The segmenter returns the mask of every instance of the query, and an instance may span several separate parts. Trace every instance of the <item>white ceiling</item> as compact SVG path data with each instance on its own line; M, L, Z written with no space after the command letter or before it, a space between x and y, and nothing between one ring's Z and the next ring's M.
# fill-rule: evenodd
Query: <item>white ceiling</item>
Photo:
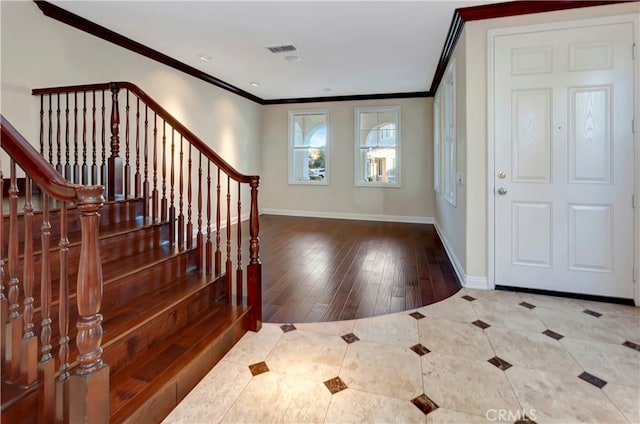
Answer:
M58 6L187 64L265 100L289 98L416 92L429 90L455 8L491 3L496 1L388 1L91 1L52 1ZM274 54L264 47L293 44L300 50L296 53ZM294 63L283 59L290 54L298 55L302 60ZM205 63L198 55L210 56L211 60ZM252 87L249 82L259 82L259 87Z

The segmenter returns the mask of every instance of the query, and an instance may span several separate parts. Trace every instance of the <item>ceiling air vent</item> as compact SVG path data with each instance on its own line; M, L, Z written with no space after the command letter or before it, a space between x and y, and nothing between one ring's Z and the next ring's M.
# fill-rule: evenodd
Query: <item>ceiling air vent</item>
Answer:
M298 50L294 45L288 44L290 45L285 45L269 47L265 47L273 53L282 53L293 52L297 52Z

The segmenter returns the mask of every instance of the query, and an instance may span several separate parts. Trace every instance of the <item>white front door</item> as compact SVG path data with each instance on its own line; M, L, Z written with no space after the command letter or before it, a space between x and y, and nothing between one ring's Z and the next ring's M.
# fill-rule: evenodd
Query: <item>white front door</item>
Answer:
M633 26L630 22L556 30L496 36L494 47L494 99L495 169L488 172L494 172L495 192L495 285L501 285L633 299L633 242L634 226L632 200L634 189L634 140L632 131L634 80L634 65L632 56Z

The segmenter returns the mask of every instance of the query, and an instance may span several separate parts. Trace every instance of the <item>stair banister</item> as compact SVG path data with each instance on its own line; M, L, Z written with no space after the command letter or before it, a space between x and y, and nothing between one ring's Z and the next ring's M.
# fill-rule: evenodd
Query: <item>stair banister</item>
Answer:
M100 345L102 332L100 308L103 282L99 248L97 242L99 213L104 202L102 186L85 186L68 183L4 117L0 114L0 133L3 149L11 156L12 169L15 163L22 168L31 180L39 186L42 192L51 198L61 202L74 202L81 211L81 226L82 238L77 288L77 302L79 313L78 324L79 336L77 340L80 366L76 368L69 380L69 385L72 395L62 401L62 408L68 407L69 418L76 422L108 423L109 417L108 395L109 391L108 368L100 358L102 349ZM11 185L12 198L17 198L17 189L14 174ZM52 405L40 405L43 411L52 411ZM10 237L10 243L17 245L17 237ZM21 364L21 368L35 366L34 364ZM10 261L16 261L15 254L10 256ZM15 340L15 336L7 334L8 339ZM15 218L15 206L10 214ZM45 396L50 402L53 396ZM46 419L53 421L54 417L50 416ZM13 331L13 327L6 327Z

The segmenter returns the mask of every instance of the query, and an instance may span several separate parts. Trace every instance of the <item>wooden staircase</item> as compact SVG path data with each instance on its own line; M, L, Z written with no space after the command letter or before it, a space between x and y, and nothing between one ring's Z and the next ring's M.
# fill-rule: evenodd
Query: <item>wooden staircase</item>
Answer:
M257 177L247 177L227 168L208 148L152 101L154 113L181 138L179 176L174 155L176 144L172 136L169 164L166 134L163 147L141 152L141 130L136 135L136 172L132 179L129 152L129 91L139 90L133 85L127 87L126 161L108 160L105 173L95 172L106 183L109 200L101 199L102 187L83 186L94 193L93 198L57 199L51 183L79 190L55 172L55 164L46 163L46 142L38 153L2 118L2 148L9 153L11 176L2 182L9 185L8 199L3 195L1 243L2 273L2 422L133 422L160 422L247 330L258 331L261 325L260 265L258 256ZM78 164L57 167L59 171L71 170L66 179L86 184L93 172L72 172L84 168ZM241 223L242 183L250 185L250 222ZM95 95L98 85L55 89L55 96L69 92ZM113 98L110 129L120 139L118 98ZM76 116L71 122L43 124L51 135L78 122ZM63 144L51 143L50 158L65 157ZM19 192L16 164L25 171L24 192ZM188 167L183 165L184 139L189 142ZM161 186L147 178L146 167L163 182ZM237 200L231 204L233 178L237 183ZM197 202L191 202L193 187L197 187ZM242 257L242 247L249 245L249 254ZM116 91L114 83L106 85L112 94ZM192 170L194 151L199 160ZM160 166L157 151L164 152ZM33 195L36 182L40 193ZM152 146L146 133L146 146ZM120 162L123 168L111 170ZM76 143L76 158L81 155ZM137 99L146 96L140 90ZM232 210L238 215L232 222Z

